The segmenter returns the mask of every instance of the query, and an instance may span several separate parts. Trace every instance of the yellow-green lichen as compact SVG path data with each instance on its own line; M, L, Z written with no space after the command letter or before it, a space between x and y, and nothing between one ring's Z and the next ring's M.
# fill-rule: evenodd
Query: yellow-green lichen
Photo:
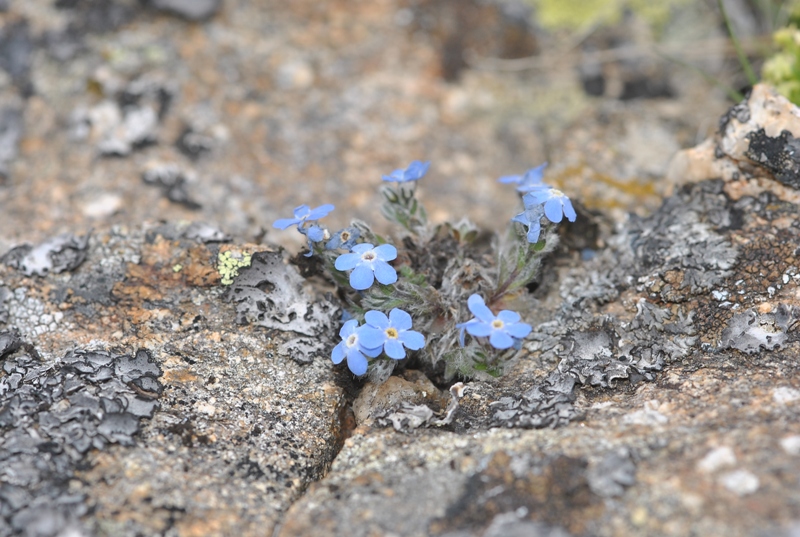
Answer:
M765 61L762 70L762 76L763 80L775 86L778 91L792 102L796 104L800 103L800 30L793 25L774 32L773 38L775 43L779 48L778 52Z
M596 26L613 25L620 22L623 14L628 10L636 14L654 27L660 27L668 22L672 9L685 3L689 0L665 0L654 2L650 0L528 0L536 9L537 20L543 27L551 30L564 29L584 31Z
M221 283L224 285L229 285L233 283L234 279L238 274L240 269L251 265L251 254L244 252L225 251L218 254L218 260L217 269L221 277Z

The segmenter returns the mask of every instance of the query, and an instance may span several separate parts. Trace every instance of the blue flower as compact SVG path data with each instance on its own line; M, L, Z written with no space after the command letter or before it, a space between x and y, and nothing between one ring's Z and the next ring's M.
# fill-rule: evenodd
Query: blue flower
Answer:
M365 315L366 326L363 332L362 341L367 347L381 346L386 355L393 359L398 360L406 357L405 347L411 350L418 350L425 346L425 338L421 333L410 329L412 325L412 317L406 312L395 307L389 312L389 316L379 311L374 310L368 311ZM368 326L376 330L367 330Z
M371 349L367 348L362 345L360 336L361 332L365 327L359 327L357 320L353 319L346 322L342 327L339 334L343 340L333 348L331 355L333 363L339 365L346 357L348 367L353 374L360 376L366 373L368 365L368 357L371 358L377 357L382 351L381 347Z
M341 248L344 249L349 250L356 244L356 240L360 237L360 232L358 228L350 226L336 232L326 244L325 249L332 250Z
M521 175L502 176L497 180L502 183L516 183L517 185L516 189L520 192L527 192L542 188L549 188L543 181L543 172L547 165L546 162L539 166L531 169Z
M544 214L544 208L540 205L533 205L511 219L512 222L518 222L528 227L526 238L528 242L534 244L539 241L541 230L541 218Z
M315 225L312 225L308 227L298 227L298 231L302 234L307 236L309 252L303 256L310 257L313 255L313 243L324 241L326 234L326 230Z
M565 215L570 222L574 222L577 216L572 204L568 197L562 192L553 188L549 188L529 192L523 196L523 202L526 209L536 205L544 205L544 213L549 220L554 223L559 223Z
M394 170L390 175L383 175L382 178L384 181L401 183L406 182L417 181L425 175L430 165L430 162L423 162L414 160L405 170L401 169Z
M397 250L393 245L385 244L375 247L368 243L362 243L354 246L350 253L340 255L335 262L335 269L342 271L353 269L349 277L350 285L357 290L364 290L370 288L376 278L382 284L387 285L397 282L397 271L386 262L397 258Z
M294 218L285 218L276 220L273 224L273 227L284 230L293 225L298 225L298 228L307 221L315 221L325 216L334 209L334 205L326 204L312 210L308 205L300 205L293 210Z
M475 337L489 337L489 342L495 349L508 349L515 345L516 340L526 337L532 330L530 325L520 322L520 314L509 310L503 310L496 317L485 304L484 299L475 293L468 298L468 306L475 318L455 326L461 330L459 340L463 347L463 330Z

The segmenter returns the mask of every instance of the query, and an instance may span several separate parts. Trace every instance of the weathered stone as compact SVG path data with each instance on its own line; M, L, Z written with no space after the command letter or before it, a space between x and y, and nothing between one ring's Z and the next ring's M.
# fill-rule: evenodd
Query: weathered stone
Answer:
M87 535L159 534L169 531L251 535L267 533L306 486L323 475L340 445L343 390L335 385L331 364L325 355L309 356L303 366L276 350L292 336L278 332L269 334L236 324L236 311L222 300L219 276L211 277L218 246L184 239L168 239L151 229L131 235L99 233L86 250L87 260L71 272L46 274L35 288L21 273L7 267L0 277L9 288L41 306L33 310L26 302L8 301L8 324L19 332L0 332L3 371L0 375L0 486L14 486L39 495L36 504L21 503L0 494L0 517L11 529L3 535L22 531L36 520L38 535L56 535L66 524ZM70 292L87 275L107 278L113 283L96 287L92 293ZM38 329L55 308L61 316L55 329ZM135 347L139 351L123 356L98 349ZM295 268L281 264L272 269L275 276ZM180 237L184 232L163 226L165 235ZM36 463L47 452L47 464ZM55 305L48 297L60 297Z

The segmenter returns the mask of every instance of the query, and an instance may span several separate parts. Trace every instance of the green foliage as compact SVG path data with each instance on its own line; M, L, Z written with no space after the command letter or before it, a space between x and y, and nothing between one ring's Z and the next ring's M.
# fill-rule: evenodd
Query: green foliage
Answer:
M764 81L776 87L779 92L795 104L800 105L800 30L793 24L788 27L780 29L773 34L774 43L778 47L778 51L765 61L762 70L762 77Z

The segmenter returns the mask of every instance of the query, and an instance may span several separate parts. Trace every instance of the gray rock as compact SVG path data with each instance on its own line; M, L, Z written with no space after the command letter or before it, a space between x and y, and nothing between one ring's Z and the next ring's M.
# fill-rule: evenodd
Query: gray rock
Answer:
M171 13L191 21L198 21L205 20L213 16L219 9L221 5L221 0L151 0L151 4L157 9Z

